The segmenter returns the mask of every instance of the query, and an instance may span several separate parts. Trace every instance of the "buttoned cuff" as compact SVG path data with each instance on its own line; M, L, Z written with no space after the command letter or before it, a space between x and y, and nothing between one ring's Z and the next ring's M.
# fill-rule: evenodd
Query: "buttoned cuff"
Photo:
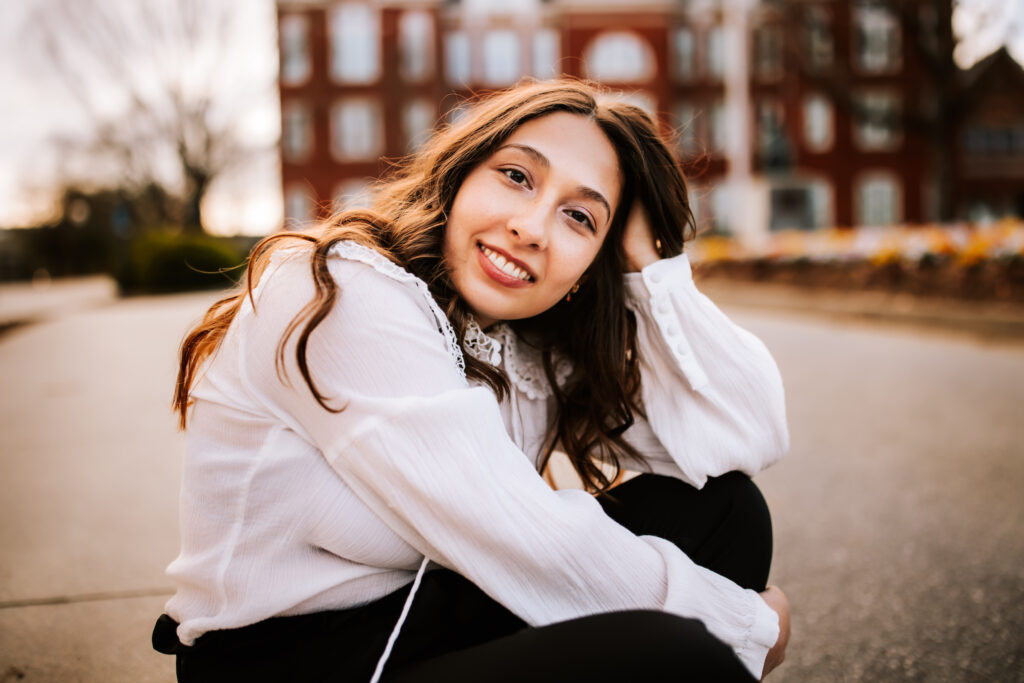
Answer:
M639 273L626 273L625 278L627 301L633 310L653 321L674 361L694 391L698 391L708 384L708 377L695 356L690 342L685 335L683 323L685 307L701 295L693 284L691 268L686 253L674 257L657 261L647 266Z

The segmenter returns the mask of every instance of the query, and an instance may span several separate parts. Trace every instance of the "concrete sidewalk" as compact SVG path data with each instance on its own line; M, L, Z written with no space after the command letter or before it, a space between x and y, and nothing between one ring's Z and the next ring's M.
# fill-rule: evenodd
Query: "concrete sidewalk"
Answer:
M786 664L770 679L779 683L815 681L1020 681L1024 665L1024 612L1023 458L1024 350L1017 344L978 343L972 338L827 319L746 300L726 311L765 341L777 359L786 384L792 451L785 460L758 477L775 517L776 547L772 581L784 587L792 601L794 634ZM171 683L174 663L149 649L150 628L171 590L163 569L177 552L177 498L182 440L169 409L177 346L184 331L218 295L201 294L108 301L87 297L40 323L13 328L0 337L0 469L0 682Z
M85 282L81 288L54 286L43 296L24 290L17 292L19 315L45 321L9 329L0 339L0 374L4 386L0 403L0 549L0 681L61 681L169 683L175 679L172 660L151 650L148 633L172 589L163 571L177 551L177 500L182 440L170 410L177 346L188 324L198 318L214 296L207 294L115 300L103 296L103 283ZM5 301L16 300L5 291Z
M118 299L117 285L110 277L102 275L83 277L0 284L0 329L54 319L77 312L113 303Z

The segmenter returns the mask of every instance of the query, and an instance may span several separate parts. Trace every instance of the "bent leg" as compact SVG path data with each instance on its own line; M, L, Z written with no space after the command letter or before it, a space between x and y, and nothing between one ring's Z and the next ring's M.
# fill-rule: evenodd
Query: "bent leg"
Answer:
M385 672L382 680L386 683L438 682L453 683L487 681L491 683L561 683L578 679L590 683L633 681L716 681L749 683L754 680L730 648L709 633L702 622L655 611L629 611L599 614L537 628L526 629L499 639Z
M615 488L598 499L607 514L637 535L655 535L673 542L696 563L729 578L744 588L763 591L768 577L772 554L772 529L769 511L762 495L750 478L739 472L731 472L719 477L709 479L704 488L699 490L675 478L651 474L643 474Z

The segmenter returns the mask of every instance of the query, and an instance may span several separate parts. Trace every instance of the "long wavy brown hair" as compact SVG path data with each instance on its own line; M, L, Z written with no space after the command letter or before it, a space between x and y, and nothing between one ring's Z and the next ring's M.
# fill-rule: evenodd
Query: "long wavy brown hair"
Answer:
M306 358L307 341L334 305L339 290L328 269L329 249L340 240L352 240L372 248L424 281L462 341L471 312L451 282L443 255L446 216L467 173L491 155L523 123L558 111L587 117L598 125L616 150L623 183L609 233L576 294L536 317L509 323L522 341L538 348L558 406L549 432L543 466L556 449L564 451L587 489L604 492L619 474L623 458L640 459L622 435L641 413L635 319L626 306L623 279L626 263L621 238L633 201L643 202L663 257L678 255L693 228L685 181L677 163L650 116L637 107L618 100L590 83L564 79L523 84L486 97L468 109L456 123L444 126L417 153L398 164L390 177L378 184L371 209L343 211L309 232L279 232L260 241L249 257L245 283L237 291L215 303L182 343L174 403L182 429L187 425L190 394L204 360L215 351L246 296L250 297L274 250L287 244L306 243L311 251L311 273L316 293L291 323L278 346L277 370L283 372L285 342L298 331L296 361L308 389L325 410L335 411L310 374ZM467 378L489 385L501 400L509 395L508 379L501 370L465 354ZM560 387L555 380L555 359L560 355L573 363L574 372Z

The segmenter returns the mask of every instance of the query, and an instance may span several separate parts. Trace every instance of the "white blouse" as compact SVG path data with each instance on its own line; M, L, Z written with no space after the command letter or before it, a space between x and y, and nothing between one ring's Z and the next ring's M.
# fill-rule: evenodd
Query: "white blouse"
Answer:
M167 572L178 588L166 607L185 645L210 630L237 628L275 616L345 608L375 600L410 582L423 557L463 575L532 626L608 611L652 608L703 620L709 631L731 646L757 679L778 633L777 615L757 594L697 565L670 542L651 536L636 537L606 516L593 496L578 490L553 491L536 471L554 402L536 354L502 325L467 335L466 351L505 370L512 383L511 397L500 403L490 389L466 380L461 346L423 282L370 249L346 241L334 246L328 269L340 287L335 307L308 339L308 367L317 388L339 412L330 412L316 403L295 362L296 330L285 347L282 367L277 362L278 345L290 322L314 296L307 250L278 251L254 292L255 309L247 298L195 389L183 470L180 521L183 548ZM676 476L700 488L708 477L739 469L751 475L780 458L788 448L782 381L763 343L731 322L694 286L687 257L678 255L626 276L628 303L637 314L642 397L649 421L638 419L627 435L654 472Z

